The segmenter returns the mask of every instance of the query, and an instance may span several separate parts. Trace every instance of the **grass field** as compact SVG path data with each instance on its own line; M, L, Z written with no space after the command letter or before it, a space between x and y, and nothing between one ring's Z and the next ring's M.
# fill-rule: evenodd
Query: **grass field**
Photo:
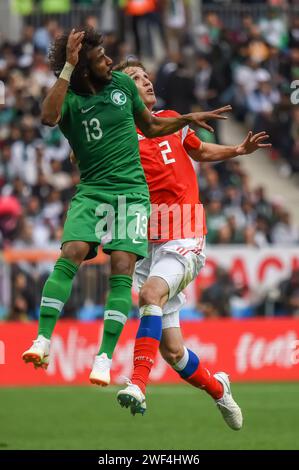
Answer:
M244 412L245 422L243 431L235 432L226 427L219 412L210 398L204 393L185 385L148 387L148 410L144 417L138 415L133 418L127 410L120 408L116 400L116 392L119 388L100 389L96 387L66 387L12 388L0 389L0 449L142 449L193 449L299 449L299 383L275 384L234 384L233 392Z

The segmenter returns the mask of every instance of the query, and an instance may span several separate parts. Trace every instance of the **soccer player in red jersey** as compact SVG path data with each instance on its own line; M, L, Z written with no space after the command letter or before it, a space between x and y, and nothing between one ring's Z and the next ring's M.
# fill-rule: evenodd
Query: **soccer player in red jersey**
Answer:
M149 189L152 208L149 226L149 257L137 262L135 276L139 289L140 315L141 319L135 343L134 354L134 369L132 377L126 388L118 393L117 398L122 406L130 407L132 414L146 412L145 394L148 378L159 347L163 358L191 385L205 390L214 399L228 426L235 430L241 429L243 420L241 410L232 397L228 375L222 371L212 375L203 365L195 353L185 347L180 328L179 311L184 303L184 295L182 291L197 275L205 262L204 250L206 230L204 211L199 198L199 191L196 174L189 156L197 162L210 162L223 161L237 156L249 154L260 148L271 146L264 141L270 137L263 132L253 135L251 131L240 145L232 146L219 145L201 142L193 130L187 126L174 134L151 139L147 138L137 128L141 159ZM146 71L139 61L120 63L116 69L128 74L136 83L140 96L151 112L156 102L153 86ZM166 110L153 113L161 117L179 116L175 111Z

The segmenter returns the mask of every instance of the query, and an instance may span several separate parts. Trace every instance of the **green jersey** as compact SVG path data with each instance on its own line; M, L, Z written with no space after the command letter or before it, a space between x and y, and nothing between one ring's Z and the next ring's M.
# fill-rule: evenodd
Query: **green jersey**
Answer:
M100 190L116 194L138 192L138 193L149 194L142 166L140 160L138 141L134 119L134 114L142 112L146 107L140 98L134 81L128 76L121 72L113 72L111 82L104 86L102 90L96 94L80 95L69 89L64 102L59 126L73 150L77 160L81 176L81 185L85 187L93 186Z

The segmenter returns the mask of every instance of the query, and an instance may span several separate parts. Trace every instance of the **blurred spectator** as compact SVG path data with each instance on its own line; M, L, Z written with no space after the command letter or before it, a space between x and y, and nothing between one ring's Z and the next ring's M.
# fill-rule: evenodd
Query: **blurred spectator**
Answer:
M254 242L257 247L261 248L267 246L270 242L271 241L270 236L270 227L269 222L267 218L261 215L258 215L256 221L255 229Z
M171 74L175 72L181 59L180 53L172 53L170 52L165 58L158 68L156 78L155 85L155 89L158 105L159 108L164 109L167 97L168 81Z
M226 224L226 220L224 215L222 211L222 205L220 200L213 199L207 206L207 224L208 232L207 239L208 243L218 243L219 232Z
M28 315L33 315L34 311L36 307L35 300L34 286L30 278L26 276L23 272L18 270L14 275L13 302L12 309L9 315L8 320L14 321L18 320L24 321L28 319Z
M219 267L216 272L216 279L214 283L209 287L203 291L200 301L199 309L203 314L205 318L222 317L226 317L230 316L230 299L235 291L235 286L233 281L229 274L223 269Z
M268 44L277 48L282 49L287 45L288 40L287 29L286 25L285 18L276 8L272 7L273 8L269 8L267 16L261 19L259 23L260 30L263 37Z
M37 28L36 32L34 34L33 39L33 43L37 51L44 53L42 54L47 54L52 41L59 35L62 31L57 21L53 19L47 19L42 27Z
M124 0L125 14L131 18L132 28L135 44L135 51L137 56L144 55L151 58L154 54L153 35L152 37L153 28L160 33L160 37L163 43L165 40L163 27L161 19L161 14L157 7L157 4L155 0Z
M21 206L18 200L15 196L0 196L0 225L1 239L4 244L6 240L11 238L15 233L17 228L17 224L22 212Z
M187 0L166 0L164 6L164 18L166 30L167 40L167 47L168 53L173 54L179 52L185 41L187 33L187 29L188 19L190 13L188 8L189 6Z
M18 176L23 179L26 184L32 186L36 183L37 179L38 164L36 147L38 142L38 137L36 128L33 125L33 123L23 123L21 139L14 143L11 148L11 170L15 176Z
M195 83L192 71L188 65L186 55L180 54L177 56L171 56L175 58L176 62L169 62L163 65L163 70L158 71L158 98L162 98L164 107L168 109L173 109L182 114L191 112L192 108L196 103L195 92ZM181 93L177 93L179 89Z
M203 174L201 180L200 190L202 191L203 195L203 200L208 202L215 200L219 201L223 200L224 193L218 172L216 171L215 167L206 166L203 170Z
M28 315L29 307L25 297L19 295L14 298L11 311L9 313L7 319L9 321L28 321L29 319Z
M244 318L253 316L255 307L256 299L254 299L248 285L247 285L242 282L238 282L240 283L235 283L235 290L230 299L230 308L231 316L235 318Z
M279 287L280 293L280 301L282 305L282 309L285 314L290 315L299 316L299 270L297 269L292 272L292 273L289 279L282 282Z
M273 243L279 245L289 245L289 246L298 244L299 238L298 229L291 224L290 220L290 216L287 211L283 210L278 221L276 223L272 230L271 237Z
M270 202L267 200L264 188L260 186L255 189L253 197L255 206L256 213L260 216L264 217L267 220L271 220L273 212L273 209Z
M210 109L218 105L217 101L221 87L222 77L217 73L210 60L208 56L198 52L196 63L195 80L195 94L198 102L203 109Z
M265 70L259 70L256 76L257 82L257 88L249 94L247 98L248 102L247 101L248 110L255 116L254 119L253 128L254 132L261 132L261 131L269 128L269 122L271 119L274 107L279 101L280 97L279 92L272 86L271 81L271 77L269 73Z
M246 114L248 110L247 104L249 95L255 91L258 85L258 76L259 72L263 72L267 73L266 69L261 68L258 62L256 62L248 58L244 64L241 63L236 66L235 70L234 81L235 85L234 90L234 101L237 108L237 117L243 119Z
M291 19L291 24L288 32L289 36L288 40L290 49L291 48L294 48L299 47L299 16L296 15L296 16Z

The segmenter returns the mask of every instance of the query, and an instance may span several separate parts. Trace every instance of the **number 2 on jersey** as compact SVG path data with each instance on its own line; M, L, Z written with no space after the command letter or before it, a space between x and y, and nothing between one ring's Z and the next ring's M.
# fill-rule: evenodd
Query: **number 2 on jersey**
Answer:
M166 140L158 144L161 149L161 152L165 165L173 163L176 161L175 158L168 158L167 154L172 153L172 150L168 141ZM166 147L163 149L161 148Z

